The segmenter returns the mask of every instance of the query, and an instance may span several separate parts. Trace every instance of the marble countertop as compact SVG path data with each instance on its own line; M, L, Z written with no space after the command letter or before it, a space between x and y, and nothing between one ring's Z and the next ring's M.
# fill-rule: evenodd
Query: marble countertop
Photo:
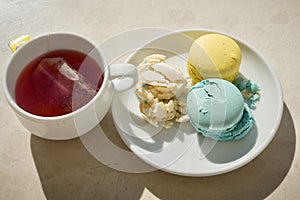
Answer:
M8 41L26 33L33 37L46 32L59 31L77 32L99 43L118 33L144 27L154 27L174 30L196 28L214 29L229 33L243 39L257 48L271 64L278 75L281 82L284 95L284 107L282 120L276 135L268 147L255 159L240 169L225 174L208 177L186 177L174 175L158 170L146 173L128 173L116 170L100 162L89 153L78 138L66 141L53 141L42 139L29 133L19 122L6 101L2 90L0 90L0 199L151 199L300 199L299 185L300 169L300 135L300 98L298 78L300 58L300 25L300 1L296 0L256 0L250 1L236 0L216 1L179 0L157 1L121 0L105 1L101 0L81 1L35 0L31 1L17 0L2 0L0 4L0 82L2 82L4 67L12 53L7 45ZM114 144L125 150L129 151L119 136L113 123L111 111L100 124L107 129L107 136Z

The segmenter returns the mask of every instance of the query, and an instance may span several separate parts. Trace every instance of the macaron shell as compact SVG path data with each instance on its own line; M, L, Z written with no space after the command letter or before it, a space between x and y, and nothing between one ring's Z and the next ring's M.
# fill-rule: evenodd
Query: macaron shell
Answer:
M254 119L249 108L245 103L241 94L237 87L230 82L222 79L207 79L195 84L191 89L187 97L187 109L191 124L197 131L207 137L210 137L217 140L229 140L240 139L250 131L254 123Z
M231 83L225 80L221 79L208 79L198 83L192 87L187 97L187 107L190 120L197 126L195 127L204 130L213 129L222 130L230 128L240 120L242 116L244 105L244 101L242 96L239 90Z
M188 61L199 73L203 79L212 78L221 78L232 82L235 78L238 73L242 58L241 51L237 43L232 39L226 36L219 34L207 34L198 38L191 46Z

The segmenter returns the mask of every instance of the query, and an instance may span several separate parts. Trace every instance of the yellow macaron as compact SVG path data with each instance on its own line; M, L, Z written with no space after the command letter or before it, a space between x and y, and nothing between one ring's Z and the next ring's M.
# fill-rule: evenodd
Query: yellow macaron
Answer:
M234 40L227 36L219 34L213 33L204 35L195 40L190 49L187 65L187 69L190 76L195 83L208 78L221 78L226 80L232 82L238 74L242 56L240 48Z

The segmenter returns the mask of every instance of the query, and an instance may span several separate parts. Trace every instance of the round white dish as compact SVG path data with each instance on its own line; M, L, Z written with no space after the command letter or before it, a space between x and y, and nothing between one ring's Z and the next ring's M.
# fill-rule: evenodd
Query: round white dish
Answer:
M262 152L272 140L279 126L281 120L283 109L283 100L281 87L277 76L269 63L255 48L238 38L219 31L196 29L198 30L183 30L161 36L154 39L138 50L131 55L127 62L136 65L142 62L143 58L151 54L158 53L163 54L167 56L167 62L180 67L187 77L186 62L190 46L195 39L204 34L213 32L227 35L234 39L240 46L242 53L242 61L240 69L240 73L248 79L257 84L261 87L260 95L261 99L257 104L257 108L252 110L256 123L250 133L240 140L234 141L221 141L217 142L209 138L205 138L200 134L196 132L189 122L183 123L175 123L171 129L165 129L161 127L156 128L146 122L142 117L139 110L139 101L135 94L133 89L121 93L115 94L112 104L112 113L116 127L121 137L128 147L143 160L147 163L161 170L179 175L190 176L208 176L220 174L228 172L238 168L246 164L252 160Z

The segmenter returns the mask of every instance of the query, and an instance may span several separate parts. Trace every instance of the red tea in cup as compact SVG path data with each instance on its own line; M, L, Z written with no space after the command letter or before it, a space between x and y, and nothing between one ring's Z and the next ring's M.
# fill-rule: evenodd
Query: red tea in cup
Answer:
M102 84L104 76L100 66L90 57L83 53L72 50L58 50L49 52L38 57L28 64L21 73L17 80L15 90L16 103L23 109L28 112L36 115L48 117L64 115L78 109L86 104L96 95Z

